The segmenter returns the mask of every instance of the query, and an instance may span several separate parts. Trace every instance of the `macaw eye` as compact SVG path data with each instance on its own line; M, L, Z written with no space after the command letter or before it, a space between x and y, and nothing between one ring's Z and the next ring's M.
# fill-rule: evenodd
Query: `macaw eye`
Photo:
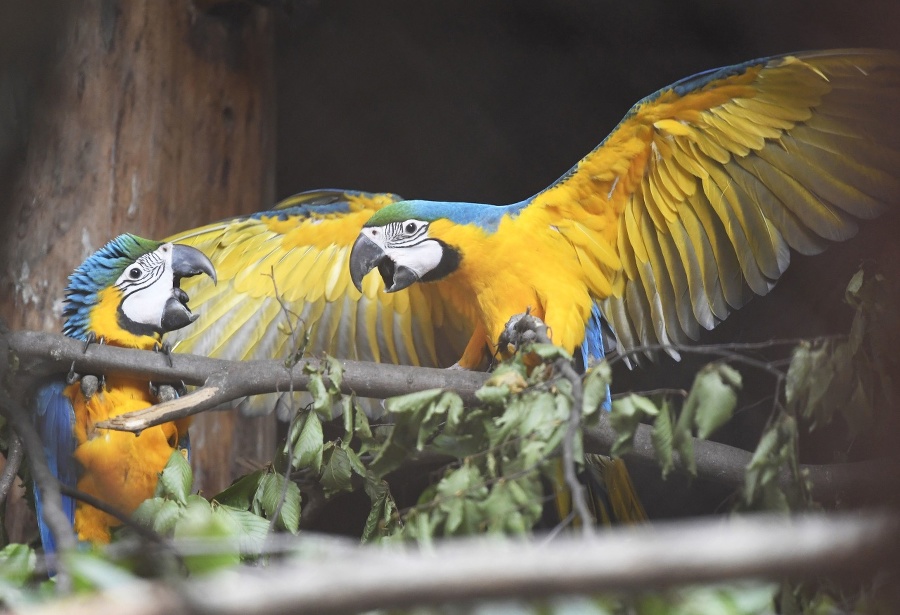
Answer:
M129 277L135 280L141 277L141 271L139 268L135 267L129 270Z
M405 229L406 233L411 234L415 232L417 227L415 223L413 222L408 222L405 227Z

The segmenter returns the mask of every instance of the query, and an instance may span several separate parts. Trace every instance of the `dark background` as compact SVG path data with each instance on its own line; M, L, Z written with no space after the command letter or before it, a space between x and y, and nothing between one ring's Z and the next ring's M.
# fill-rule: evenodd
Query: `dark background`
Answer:
M636 100L689 74L753 58L806 49L850 47L900 48L900 3L886 0L803 2L778 1L724 2L709 0L577 1L516 0L488 2L454 0L441 2L336 0L298 3L278 22L276 47L279 127L276 185L279 197L318 186L394 192L406 197L506 204L524 199L551 183L604 138ZM896 274L898 215L864 226L859 237L814 258L797 257L774 293L745 307L701 342L753 341L847 331L852 311L840 301L847 283L862 261L876 259ZM682 515L714 511L728 494L716 487L673 479L660 484L658 469L632 468L641 494L652 515ZM754 403L773 392L774 382L765 374L744 369L745 387L737 419L716 437L752 450L771 407ZM613 392L689 386L694 373L709 357L689 357L679 365L669 361L633 373L616 369ZM832 462L844 428L839 424L804 441L802 451L805 462ZM870 443L859 443L839 454L871 453Z

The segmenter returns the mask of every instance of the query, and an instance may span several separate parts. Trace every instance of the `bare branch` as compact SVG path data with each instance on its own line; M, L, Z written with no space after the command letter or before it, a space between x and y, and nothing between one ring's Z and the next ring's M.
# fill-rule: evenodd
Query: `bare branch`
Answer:
M318 369L322 363L315 359L302 360L290 368L278 360L234 362L192 355L172 353L172 368L156 353L92 344L85 353L81 342L61 335L24 331L9 334L9 347L23 359L21 371L48 374L68 371L73 362L77 373L137 374L157 382L180 381L190 385L206 385L186 396L136 413L122 415L97 427L137 432L152 426L188 416L247 395L305 389L310 379L305 368ZM346 360L341 362L344 370L341 392L362 397L384 398L410 392L436 388L453 389L467 402L475 401L474 392L488 379L488 373L382 364Z
M200 392L198 404L192 405L198 391L169 403L175 406L162 404L140 412L153 414L153 421L142 419L128 425L128 430L138 431L153 425L196 413L225 401L250 394L290 390L303 388L308 378L302 367L306 365L319 367L318 360L301 361L290 373L283 363L275 361L233 362L175 353L171 369L156 353L105 346L93 345L84 354L81 342L61 335L31 332L17 332L7 335L9 346L20 358L19 373L35 371L40 374L67 372L74 361L79 373L119 373L138 374L157 381L183 380L186 384L201 385L208 380L213 383L230 378L228 396L219 390L212 399L204 398L216 384ZM355 391L359 396L384 397L433 388L447 388L457 392L468 402L474 400L474 392L487 380L488 374L458 370L446 370L349 361L342 361L344 369L343 392ZM885 492L885 481L900 486L900 460L884 459L846 464L802 465L800 470L811 484L813 497L818 501L828 503L844 497L853 499ZM698 477L736 488L743 484L745 468L751 457L750 452L713 441L693 439ZM597 427L584 428L584 450L589 453L609 454L617 435L602 413ZM630 463L657 463L651 440L651 426L638 425L633 451L624 457ZM784 470L780 478L786 482L793 480L788 470ZM676 455L676 468L684 473L685 466ZM185 408L176 403L190 399ZM120 421L130 421L127 415L121 415Z
M14 483L24 457L24 449L20 439L16 434L12 434L7 452L6 462L0 480L0 508L3 505Z
M307 557L264 569L246 568L188 582L182 586L141 583L76 601L31 610L36 614L118 612L139 612L145 615L188 613L275 615L300 612L335 614L461 601L540 598L563 594L587 594L749 578L779 581L788 576L798 580L830 575L841 578L865 574L897 564L900 520L892 510L842 514L797 516L753 515L739 518L660 523L649 526L620 526L605 531L589 542L570 534L548 541L514 542L480 539L454 539L423 550L415 546L386 550L369 546L332 549L308 535L304 544Z

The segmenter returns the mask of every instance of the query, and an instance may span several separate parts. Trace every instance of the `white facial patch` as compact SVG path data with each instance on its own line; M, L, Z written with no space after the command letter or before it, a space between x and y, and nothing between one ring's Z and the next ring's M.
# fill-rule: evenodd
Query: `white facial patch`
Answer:
M384 253L398 265L404 266L415 272L420 279L440 264L443 254L443 249L437 241L432 239L426 239L414 245L400 248L387 248Z
M362 233L382 249L387 257L391 259L396 265L406 267L414 272L421 278L440 264L443 254L443 250L439 242L428 237L428 231L429 223L421 220L411 219L401 222L390 223L382 227L364 228Z
M171 263L172 259L173 245L167 242L153 252L140 256L136 262L128 266L114 285L121 290L124 297L121 307L122 311L127 318L134 322L159 328L166 303L171 298L174 279Z

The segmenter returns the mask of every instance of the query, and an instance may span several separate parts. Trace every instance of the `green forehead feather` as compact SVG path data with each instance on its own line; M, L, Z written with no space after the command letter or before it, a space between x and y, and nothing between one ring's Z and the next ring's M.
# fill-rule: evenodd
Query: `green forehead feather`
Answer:
M419 217L412 202L406 201L402 201L390 204L374 213L365 226L369 227L376 226L383 226L391 223L398 222L413 218L420 219L425 219Z

